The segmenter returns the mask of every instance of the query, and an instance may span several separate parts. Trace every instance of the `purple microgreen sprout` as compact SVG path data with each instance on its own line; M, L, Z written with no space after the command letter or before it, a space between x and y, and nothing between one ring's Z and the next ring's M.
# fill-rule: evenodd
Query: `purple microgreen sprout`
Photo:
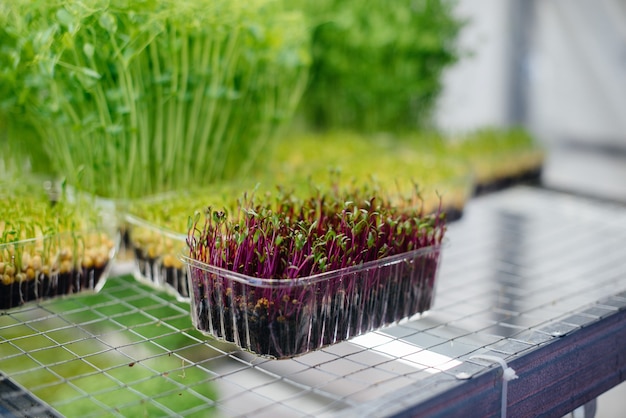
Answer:
M244 196L240 201L237 213L231 218L226 211L207 207L202 225L200 213L189 219L187 244L192 258L207 264L258 278L273 279L294 279L349 267L385 257L439 244L444 236L445 226L443 213L424 215L418 203L418 196L407 196L407 204L400 209L383 196L364 189L343 193L339 191L324 195L320 193L305 199L298 199L295 195L280 191L273 202Z
M446 230L444 213L424 215L419 196L409 196L397 206L379 192L368 188L343 190L332 186L326 193L319 190L303 199L279 189L277 195L265 194L259 197L243 196L233 214L208 206L203 217L200 212L189 218L187 243L189 249L192 310L198 329L236 343L254 352L283 358L303 353L397 321L428 309L431 302L440 244ZM220 269L225 269L248 277L224 274Z

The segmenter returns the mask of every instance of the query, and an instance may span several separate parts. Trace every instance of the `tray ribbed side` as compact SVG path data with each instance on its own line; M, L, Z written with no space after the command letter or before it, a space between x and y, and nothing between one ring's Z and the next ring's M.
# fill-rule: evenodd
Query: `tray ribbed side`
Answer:
M323 280L312 280L294 281L292 286L275 286L259 283L252 279L248 281L238 279L198 263L188 263L191 293L191 314L194 325L201 331L216 338L235 343L242 348L257 354L279 358L287 358L299 355L393 324L429 309L431 305L437 269L440 257L440 247L433 247L393 258L393 262L383 259L354 268L339 270L326 276Z

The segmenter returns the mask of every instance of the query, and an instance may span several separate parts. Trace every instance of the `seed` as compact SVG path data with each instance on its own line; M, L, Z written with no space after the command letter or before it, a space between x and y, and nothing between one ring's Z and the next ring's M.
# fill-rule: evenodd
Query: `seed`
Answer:
M163 263L165 267L171 267L177 269L182 269L183 267L183 263L178 258L171 254L168 254L164 256Z
M30 280L34 279L35 277L35 271L32 267L28 267L26 271L26 277Z
M33 256L31 262L31 266L37 271L39 271L42 267L42 260L41 256L37 254L38 255Z
M107 261L107 257L101 254L97 254L95 258L94 259L94 263L96 267L101 268L105 266Z
M148 254L149 258L155 258L159 255L160 255L162 251L159 245L151 245L148 250Z
M111 249L114 247L110 247L107 245L102 245L99 247L99 251L103 254L107 255L107 258L109 253L110 255Z
M25 270L30 263L31 261L31 257L29 253L24 253L22 256L22 269Z
M5 274L7 274L11 276L15 275L16 270L14 266L11 264L7 264L5 267Z
M175 260L175 258L170 254L168 254L164 256L163 261L163 265L166 267L173 267Z
M92 267L93 265L93 260L91 256L92 255L86 254L85 255L83 258L82 263L81 263L83 267L88 268Z
M62 249L59 255L61 260L65 261L66 260L71 260L72 256L72 254L71 250L66 247Z
M3 285L8 285L12 284L14 280L13 277L7 274L3 274L5 275L0 275L0 279L1 279Z
M69 273L72 269L72 263L68 260L64 260L61 262L60 271L62 273Z

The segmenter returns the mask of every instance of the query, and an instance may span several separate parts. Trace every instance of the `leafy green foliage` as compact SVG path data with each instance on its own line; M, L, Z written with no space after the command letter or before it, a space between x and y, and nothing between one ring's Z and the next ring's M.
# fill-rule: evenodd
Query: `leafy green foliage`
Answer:
M42 147L40 139L36 131L30 125L21 123L17 120L14 120L10 123L0 120L0 176L5 176L10 178L13 174L27 172L37 175L43 175L49 177L54 177L54 172L51 166L50 158Z
M313 58L310 83L302 101L301 111L308 123L316 128L355 129L361 131L389 131L408 130L425 126L442 87L442 71L458 59L455 41L462 23L453 16L451 3L447 0L396 0L392 1L332 0L308 1L295 2L311 16L313 35Z
M304 88L309 63L308 36L301 14L284 10L281 0L148 0L131 2L119 0L66 0L59 2L17 0L0 5L0 94L0 113L37 130L41 146L51 155L53 167L73 185L101 196L122 198L140 196L241 175L249 169L267 141L290 116Z
M450 155L456 159L466 161L472 170L476 183L485 183L504 178L523 175L527 172L539 169L544 161L544 151L539 145L533 135L523 128L517 127L506 129L491 127L486 127L463 135L448 141L447 148Z

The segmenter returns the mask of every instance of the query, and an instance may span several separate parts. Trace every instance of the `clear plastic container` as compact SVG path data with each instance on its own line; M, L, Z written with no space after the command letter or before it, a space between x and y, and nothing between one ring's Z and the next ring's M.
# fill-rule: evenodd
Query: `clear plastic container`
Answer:
M133 273L136 279L172 294L182 301L189 301L189 292L187 276L187 270L178 256L185 245L186 235L164 228L133 215L127 214L125 218L129 242L134 254L134 269Z
M211 266L184 255L180 256L188 268L191 293L191 317L196 328L207 335L236 344L241 348L260 355L280 359L293 357L408 319L431 308L442 246L433 246L330 272L292 280L262 279L251 277Z
M0 245L0 309L9 309L31 302L56 297L91 291L99 291L104 285L105 280L112 265L112 260L117 249L118 237L102 229L88 232L69 232L26 239Z

